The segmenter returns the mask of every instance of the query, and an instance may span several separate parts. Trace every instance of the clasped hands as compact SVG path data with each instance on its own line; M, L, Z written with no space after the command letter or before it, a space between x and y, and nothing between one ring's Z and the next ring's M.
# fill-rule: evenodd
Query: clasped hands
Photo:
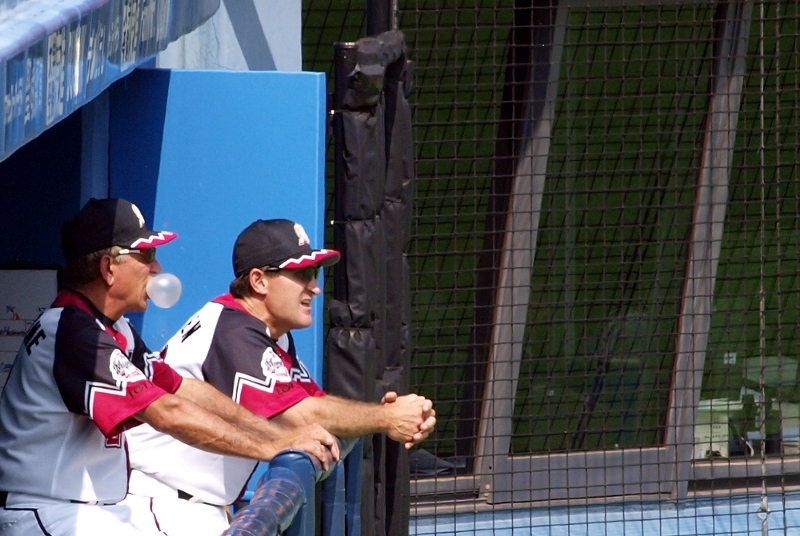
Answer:
M409 449L429 436L436 424L436 414L431 400L416 394L411 394L400 396L395 391L388 391L381 400L382 406L387 413L388 424L386 433L391 439L403 443L406 449Z

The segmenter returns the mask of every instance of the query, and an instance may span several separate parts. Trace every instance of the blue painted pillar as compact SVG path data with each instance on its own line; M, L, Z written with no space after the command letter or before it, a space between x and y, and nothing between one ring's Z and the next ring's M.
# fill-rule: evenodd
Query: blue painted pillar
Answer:
M326 119L325 75L312 73L202 71L141 69L111 87L110 101L110 196L126 198L139 205L152 229L176 231L180 238L158 251L164 271L174 273L182 280L184 292L176 307L164 310L151 305L138 321L146 342L153 350L161 347L197 309L210 299L226 292L233 275L231 261L233 244L238 233L255 219L286 218L303 224L315 248L324 246L324 147ZM295 332L299 355L316 381L321 384L323 307L321 296L314 300L314 326Z

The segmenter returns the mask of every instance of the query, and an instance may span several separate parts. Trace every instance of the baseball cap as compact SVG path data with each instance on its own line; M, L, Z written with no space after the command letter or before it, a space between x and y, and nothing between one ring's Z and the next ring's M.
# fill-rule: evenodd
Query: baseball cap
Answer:
M301 224L285 219L273 219L269 220L256 220L240 233L235 243L233 253L233 266L236 277L248 273L251 269L268 266L281 269L297 269L313 266L329 266L338 262L341 256L337 250L323 249L315 250L311 248L309 239Z
M155 232L146 227L144 218L138 207L127 200L114 198L106 199L91 198L76 215L62 225L62 249L67 260L71 260L88 254L115 246L131 249L153 248L167 243L178 237L177 233L167 231Z

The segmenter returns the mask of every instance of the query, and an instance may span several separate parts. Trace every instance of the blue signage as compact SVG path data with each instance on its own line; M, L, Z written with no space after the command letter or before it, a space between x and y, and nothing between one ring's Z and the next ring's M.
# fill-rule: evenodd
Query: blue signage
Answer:
M0 161L51 126L94 98L111 84L167 47L169 43L200 25L213 15L219 7L218 0L0 0L0 92L0 117L3 121L0 131Z

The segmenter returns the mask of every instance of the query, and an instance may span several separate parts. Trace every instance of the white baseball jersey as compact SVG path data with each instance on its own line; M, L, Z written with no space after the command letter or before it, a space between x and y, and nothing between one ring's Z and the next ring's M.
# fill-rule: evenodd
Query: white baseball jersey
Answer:
M114 322L103 315L83 296L67 289L58 295L51 308L44 312L25 336L0 400L0 490L68 501L114 503L125 498L128 481L128 464L123 431L139 423L133 416L166 393L176 392L182 378L166 366L157 354L151 354L124 317Z
M325 393L318 387L296 355L292 336L288 334L275 341L270 336L264 323L247 312L229 293L208 303L186 322L182 329L171 338L162 352L163 359L179 374L207 381L238 403L267 418L274 416L309 396L321 396ZM157 479L161 485L169 486L174 497L178 489L208 504L223 505L232 503L241 495L257 463L252 460L208 453L186 445L147 426L142 426L128 433L131 467ZM130 493L146 495L160 486L137 486L137 480L132 478ZM159 496L154 490L152 496Z

